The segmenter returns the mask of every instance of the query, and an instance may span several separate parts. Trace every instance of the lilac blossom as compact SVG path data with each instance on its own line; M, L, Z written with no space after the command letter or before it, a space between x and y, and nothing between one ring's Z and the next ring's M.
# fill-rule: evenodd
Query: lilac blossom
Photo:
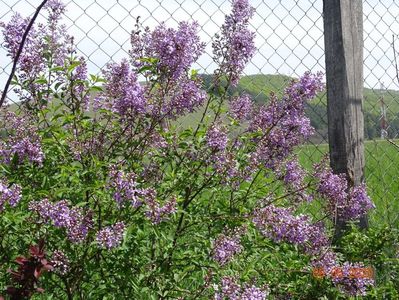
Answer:
M73 207L71 209L69 203L65 200L60 201L52 204L47 198L40 201L32 201L29 205L29 210L37 213L40 218L46 222L52 222L55 227L63 228L66 230L69 240L75 243L83 242L86 238L87 235L93 224L90 213L84 215L83 208Z
M214 125L209 128L207 132L206 137L207 144L212 150L217 151L222 151L227 147L228 139L226 132L226 129L219 125L214 124Z
M229 276L223 276L220 285L214 285L215 293L214 299L221 300L225 299L232 300L263 300L267 299L269 293L267 285L261 288L251 285L246 284L242 285L238 283L236 278Z
M368 287L374 286L374 278L372 278L370 272L367 272L367 268L361 263L356 263L346 262L341 265L339 264L335 253L328 249L320 256L312 261L312 265L314 269L314 276L322 278L325 277L331 279L333 283L340 291L348 296L362 296L366 295L367 286Z
M303 106L306 102L316 97L318 93L324 90L325 86L322 80L323 75L320 71L315 75L309 72L305 72L305 73L299 80L294 82L285 89L285 95L290 98L291 102L295 105Z
M367 194L365 183L352 188L349 194L349 203L345 211L345 215L350 219L357 219L366 214L370 210L375 208L375 205Z
M177 208L176 209L177 203L176 199L177 198L173 197L169 200L162 206L155 198L156 197L155 193L149 197L147 197L146 201L147 209L145 213L146 217L154 224L158 224L162 222L163 221L167 220L170 215L176 212Z
M229 113L231 117L237 120L241 121L245 120L251 115L253 107L253 102L249 95L245 94L242 94L242 95L232 98L229 104Z
M267 299L268 293L269 292L265 289L262 289L253 285L245 288L241 296L241 300L263 300Z
M269 205L263 208L255 210L252 221L264 236L270 238L276 242L287 242L296 245L301 246L305 252L312 255L318 253L330 243L324 227L321 223L311 223L307 216L303 215L294 216L289 208L278 207L273 205Z
M51 215L53 207L53 203L51 202L46 198L39 201L33 201L29 203L29 210L32 211L36 212L40 218L41 219L46 222L51 221Z
M67 257L62 250L55 250L52 255L51 260L51 264L53 267L53 271L58 274L63 275L64 275L70 270L69 261Z
M182 78L179 82L175 83L173 87L168 91L169 97L169 101L168 101L162 105L161 112L162 114L174 119L179 116L189 113L194 112L197 107L201 106L205 102L207 95L205 91L201 87L201 82L198 80L193 80L185 78ZM157 110L153 110L153 113L157 114Z
M346 200L348 196L347 192L346 192L348 188L346 179L345 174L334 174L331 169L325 169L315 173L315 177L320 181L317 188L318 193L329 200L329 206L328 208L330 212L335 212L336 207L344 207Z
M96 100L97 106L96 108L103 108L108 109L118 114L123 117L133 116L137 114L142 114L146 112L146 99L144 95L144 90L138 81L135 73L131 71L127 61L123 60L120 64L113 63L107 65L107 68L104 72L104 76L107 82L104 87L105 91L101 93Z
M235 255L241 252L243 248L240 242L241 238L245 231L243 228L234 230L229 233L225 234L220 234L214 242L213 249L213 256L212 254L213 259L221 265L225 265L227 263L232 260Z
M41 56L44 42L39 39L34 37L39 34L35 27L32 27L26 39L23 52L22 52L18 61L19 71L23 74L24 77L33 76L40 73L45 68L45 59ZM4 46L8 51L8 55L13 59L15 59L24 33L30 20L27 18L23 18L19 13L15 13L12 17L8 24L0 23L0 27L3 27Z
M303 185L303 180L305 176L305 172L301 167L297 159L291 159L285 163L285 167L284 182L295 189L300 189Z
M48 27L46 28L41 24L37 25L40 32L45 33L48 40L48 49L52 55L52 62L57 66L63 67L69 59L69 55L73 52L73 38L68 35L65 25L60 25L59 22L66 10L65 5L61 1L57 0L50 0L46 3L46 7L48 12L47 23ZM47 49L44 48L42 51Z
M324 277L325 276L330 277L334 269L338 264L337 256L332 250L328 248L323 248L318 255L313 258L311 264L314 269L314 272L316 269L315 275L318 276Z
M89 105L90 95L89 93L84 93L85 91L85 85L83 81L86 80L88 71L87 68L87 64L84 58L80 56L79 61L78 59L79 64L74 71L71 76L71 80L74 86L73 87L73 98L78 98L80 99L82 97L81 101L84 108L87 110Z
M131 37L132 50L130 52L131 57L134 65L139 68L146 66L152 66L144 61L143 58L152 58L156 59L156 66L159 71L174 80L178 80L188 75L185 74L202 53L206 44L200 42L198 34L198 23L179 22L178 29L168 28L163 23L154 29L151 33L147 28L142 36L137 32L133 33Z
M294 156L280 165L276 170L276 174L282 179L284 183L290 191L295 191L295 194L291 198L295 199L293 204L297 204L303 201L307 201L309 202L313 200L313 197L306 192L306 185L304 180L306 176L306 173L299 163L297 157Z
M8 24L1 22L0 25L3 29L2 33L4 38L4 46L8 51L8 55L13 59L15 58L18 51L21 40L30 20L28 19L24 19L19 13L15 13L11 18ZM27 44L31 43L30 36L28 36L26 42Z
M221 279L221 288L220 286L221 291L219 291L219 286L215 286L216 293L215 294L215 299L218 300L222 300L226 298L226 297L231 300L238 300L240 296L241 292L241 286L237 283L235 278L227 276L226 276Z
M213 153L212 153L207 161L210 163L218 174L223 176L221 184L225 184L229 181L228 180L240 175L238 168L238 164L237 161L234 156L233 153L226 151L221 151Z
M133 33L131 37L132 51L131 49L130 54L133 65L136 69L137 73L142 73L148 78L156 77L159 84L156 90L149 87L146 88L146 95L152 100L146 104L147 111L153 118L160 119L165 117L175 119L180 116L193 111L204 103L207 96L206 92L201 88L202 83L199 77L193 76L189 76L188 72L192 64L196 61L203 51L205 44L200 42L197 23L190 24L186 22L180 22L178 29L168 28L163 23L151 31L147 28L142 32L139 30Z
M105 140L105 136L100 134L98 135L91 135L87 137L82 134L78 134L75 132L73 136L67 138L68 145L73 156L75 160L81 161L83 156L97 155L101 156L105 150L106 143ZM89 103L84 100L84 105ZM64 127L67 128L67 126Z
M129 202L134 207L140 207L143 203L143 197L146 196L149 191L138 187L137 177L135 173L129 172L124 172L123 170L119 170L114 166L112 166L109 175L108 187L114 191L113 196L119 207L123 206L125 202Z
M233 6L232 13L226 16L224 24L222 26L222 30L220 35L217 35L212 45L214 56L214 60L219 63L219 72L227 75L230 79L233 86L237 85L240 76L246 65L253 56L256 50L254 42L255 34L248 29L249 19L253 16L254 10L249 4L248 0L233 0Z
M40 75L44 75L51 68L55 66L64 67L70 59L70 55L73 50L73 42L70 36L66 32L66 27L58 24L61 17L65 10L65 6L61 2L56 0L47 2L46 7L48 12L47 25L40 23L31 27L26 39L23 50L19 58L16 76L19 82L24 83L25 89L14 89L22 101L29 101L33 100L40 101L45 87L44 85L34 82ZM5 41L4 45L8 52L8 56L14 59L16 55L24 33L30 20L29 18L24 18L19 14L15 14L7 24L0 22L0 27L3 28L2 33ZM60 71L53 71L52 77L47 78L52 82L56 79L60 79Z
M0 162L10 164L16 155L17 162L21 164L26 160L32 163L36 163L41 165L44 159L44 154L41 145L41 139L37 132L37 128L34 127L26 116L18 116L12 112L7 112L4 118L4 126L8 133L7 138L6 138L0 142Z
M104 228L99 231L96 236L96 240L97 242L100 246L101 247L109 249L113 248L118 247L121 243L125 229L125 225L123 222L119 222L115 224Z
M367 288L374 285L374 279L369 277L368 274L364 274L364 272L357 272L357 270L364 270L365 266L361 263L355 263L345 262L339 269L339 275L336 274L332 276L333 283L337 286L340 291L349 296L365 296L367 293Z
M336 215L344 220L354 220L366 214L371 209L375 207L368 195L364 184L350 188L348 193L348 185L345 174L334 174L330 168L323 168L320 166L316 166L315 176L319 181L317 188L318 193L327 200L327 211L334 216Z
M20 185L14 184L10 186L6 180L0 180L0 212L4 210L5 204L7 204L7 202L9 206L14 207L18 204L22 197L22 190Z
M310 120L305 115L305 103L314 97L324 86L321 81L322 74L313 75L309 73L305 73L298 81L293 81L285 91L283 98L279 101L275 95L271 95L270 103L266 106L261 106L258 110L254 112L249 125L249 130L258 135L253 139L256 144L256 149L251 155L251 160L264 164L267 168L276 169L281 162L289 156L295 146L299 145L301 141L308 138L314 131L310 124Z
M63 4L63 2L59 0L48 0L45 6L49 13L49 23L52 24L57 24L66 10L65 4Z

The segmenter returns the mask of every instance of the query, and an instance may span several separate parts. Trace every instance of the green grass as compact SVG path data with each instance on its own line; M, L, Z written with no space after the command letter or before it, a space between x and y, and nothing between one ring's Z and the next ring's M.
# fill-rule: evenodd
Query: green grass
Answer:
M370 223L376 222L388 224L395 227L399 227L399 149L387 141L379 140L375 141L365 141L365 161L366 159L365 174L366 182L369 194L377 207L370 215ZM300 162L305 168L310 169L313 163L320 161L324 155L328 153L328 144L321 144L319 145L306 145L298 148L298 154Z

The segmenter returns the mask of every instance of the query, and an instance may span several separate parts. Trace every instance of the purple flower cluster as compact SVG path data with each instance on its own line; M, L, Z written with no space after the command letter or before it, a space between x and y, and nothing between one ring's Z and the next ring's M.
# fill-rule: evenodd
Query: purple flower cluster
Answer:
M56 273L61 275L65 275L69 270L70 266L69 265L69 261L66 255L60 250L55 250L51 258L51 264L53 267L53 271Z
M215 292L215 299L218 300L228 299L229 300L263 300L267 299L269 292L267 286L260 288L253 285L245 284L242 286L238 283L236 278L228 276L226 276L221 279L221 286L214 286Z
M180 22L177 30L171 28L167 28L164 23L155 28L151 33L147 28L142 36L137 32L133 33L131 37L132 50L130 52L133 63L136 67L141 68L146 66L151 68L151 63L147 63L143 58L155 58L157 69L168 77L176 81L187 76L186 72L202 53L206 44L200 42L198 34L198 24L194 23Z
M143 204L142 197L146 196L149 190L142 189L138 187L137 178L136 174L132 173L126 173L121 170L117 170L116 167L112 167L109 174L109 178L108 187L114 190L113 198L117 203L120 208L126 202L130 202L133 207L138 207Z
M17 89L16 91L22 100L30 100L34 99L39 100L37 97L43 89L43 85L35 83L35 80L49 68L55 66L64 67L70 57L72 46L72 39L66 32L66 27L58 24L65 10L65 6L59 0L50 0L45 6L48 12L47 22L47 26L40 23L36 26L32 27L25 42L24 47L18 62L17 76L20 82L24 82L28 92ZM7 50L10 57L14 59L19 48L24 33L29 23L29 19L25 19L19 14L15 14L8 24L0 23L0 27L3 28L2 33L5 41L4 45ZM55 75L60 72L58 70L52 74Z
M340 291L348 296L365 296L367 288L374 285L374 278L366 270L366 269L362 263L355 263L345 262L341 265L339 264L335 253L330 250L328 250L312 261L312 267L317 269L315 275L329 278Z
M44 67L44 59L41 55L40 49L43 49L43 41L34 38L38 33L36 28L32 28L26 40L23 53L21 55L18 64L20 72L25 73L25 76L30 75L39 74ZM29 23L29 19L24 19L19 13L15 13L12 17L8 24L0 23L0 25L3 29L2 33L4 38L4 46L8 51L8 55L13 59L15 59L17 53L24 33Z
M144 94L144 90L138 81L135 73L131 71L127 61L123 60L120 64L114 63L107 65L107 69L103 72L106 80L105 86L105 91L98 96L95 100L95 104L96 108L101 108L108 109L118 114L123 117L132 117L138 114L142 114L146 112L146 106L147 102Z
M49 21L50 25L57 24L65 12L65 6L62 1L58 0L48 0L45 6L49 13Z
M298 81L294 82L286 88L285 93L290 99L293 105L300 105L302 108L305 102L311 100L317 96L317 94L325 89L325 86L323 82L323 75L320 71L315 75L307 71Z
M147 27L144 31L138 30L132 34L131 39L132 48L130 54L133 65L137 69L137 73L142 73L148 78L157 80L159 86L155 89L148 87L146 91L147 98L152 100L147 103L147 113L153 117L160 119L165 117L174 119L188 112L192 112L198 107L203 104L207 96L206 92L201 89L202 82L198 76L189 76L188 72L191 66L203 52L205 44L200 42L197 23L190 24L186 22L180 22L177 29L167 28L163 22L151 32Z
M331 169L316 167L316 171L315 176L319 181L317 189L318 193L328 201L327 209L329 213L333 215L337 214L341 218L345 220L354 220L366 214L367 212L375 207L371 200L367 195L366 188L364 184L350 188L348 193L348 184L344 174L334 174Z
M374 285L374 279L364 275L367 274L362 274L362 270L366 269L362 263L355 263L345 262L339 269L339 274L333 274L332 279L333 283L337 286L340 291L349 296L365 296L367 292L367 288Z
M126 201L130 202L133 207L137 208L145 204L147 208L145 212L146 217L151 220L152 223L157 224L167 219L169 215L175 212L177 203L176 198L172 198L162 206L156 199L156 190L149 188L139 188L138 186L136 173L125 173L124 171L118 170L114 167L112 167L109 176L110 178L108 184L109 188L114 190L113 196L119 207L121 207Z
M293 81L290 86L286 89L283 98L279 101L275 95L271 95L270 103L266 106L262 106L254 113L249 126L249 130L259 135L255 140L257 146L256 150L252 155L251 159L256 162L263 163L266 167L274 169L292 152L294 146L297 146L304 139L308 138L314 131L310 124L310 120L305 115L305 103L314 97L318 92L323 90L324 86L322 82L322 74L313 75L309 73L305 73L298 81Z
M22 190L20 186L15 184L14 184L10 186L6 180L0 180L0 212L4 210L5 204L8 203L11 207L15 207L18 204L22 197L22 193L21 195Z
M0 141L0 161L9 165L16 155L18 164L26 160L41 165L44 159L44 154L41 147L41 139L37 133L37 131L28 118L19 116L12 112L7 112L4 118L4 126L8 134L6 138Z
M155 198L155 191L152 196L148 197L146 201L147 209L145 213L146 217L154 224L158 224L162 222L163 221L167 220L170 215L176 212L177 208L176 209L177 203L176 199L177 198L173 197L162 206L161 205Z
M104 228L99 231L96 236L96 240L97 242L100 246L101 247L109 249L113 248L118 247L121 243L125 229L125 224L122 222L117 222L116 224Z
M324 275L330 278L334 269L338 264L338 262L336 254L330 249L326 248L317 255L317 256L313 258L311 264L314 269L317 269L322 271L323 272L319 275Z
M215 61L219 62L219 72L226 75L230 78L233 85L237 85L240 76L246 65L253 56L256 50L254 42L255 34L248 29L249 19L254 15L254 10L250 5L248 0L233 0L233 6L232 13L226 16L222 29L221 36L217 35L212 45Z
M284 182L289 185L293 187L294 189L298 189L302 187L303 185L303 180L305 177L305 172L301 167L297 159L293 159L286 162L285 167Z
M29 210L36 212L40 218L47 222L50 221L57 227L61 228L65 228L69 239L73 242L78 243L84 241L90 229L92 228L93 224L90 214L85 214L81 208L76 207L70 208L68 202L65 200L60 201L55 203L51 203L48 199L44 199L40 201L32 201L29 205Z
M18 51L21 40L26 28L27 28L30 19L23 19L19 13L15 13L12 17L8 24L1 22L0 25L3 29L2 32L4 39L4 46L8 51L8 56L14 59ZM29 44L30 40L28 39L26 43Z
M211 164L216 172L220 175L222 175L221 184L227 184L230 179L234 179L234 177L239 177L240 173L238 167L238 163L233 153L225 150L226 151L221 151L213 153L210 155L207 161Z
M237 120L242 121L246 120L252 113L253 107L253 102L249 95L245 94L242 94L242 95L235 97L232 98L229 104L229 115L233 118Z
M234 230L228 234L220 234L214 242L213 249L213 259L221 265L224 265L233 259L234 256L242 251L242 246L240 242L242 236L246 229L239 228Z
M73 98L80 99L81 99L83 108L87 110L89 109L90 94L89 93L85 93L85 87L84 80L86 80L88 71L87 68L87 64L84 58L80 56L79 60L79 64L74 71L71 76L71 80L73 84Z
M349 194L349 203L345 209L345 215L350 219L357 219L366 214L370 210L375 208L375 206L370 198L367 193L366 186L363 182L363 184L356 186L352 188Z
M219 125L214 125L209 128L207 132L206 137L207 144L212 150L217 151L223 151L227 147L228 139L225 128Z
M169 96L169 101L163 104L160 113L169 117L173 119L184 114L188 112L190 113L203 104L207 97L207 95L205 91L201 89L201 81L198 79L194 80L183 77L178 82L174 83L168 92ZM154 110L155 115L159 113L155 110Z
M287 242L302 247L305 252L312 255L320 253L321 250L329 244L329 240L326 234L324 226L320 223L311 223L308 216L302 215L294 216L289 208L277 207L273 205L269 205L263 208L258 209L254 212L252 221L256 227L260 230L262 234L276 242Z

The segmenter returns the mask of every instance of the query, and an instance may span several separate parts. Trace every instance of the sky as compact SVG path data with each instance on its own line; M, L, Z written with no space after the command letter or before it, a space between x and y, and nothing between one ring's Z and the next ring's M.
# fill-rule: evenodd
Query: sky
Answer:
M210 74L215 68L211 56L211 40L224 21L224 15L230 11L230 1L225 0L75 0L65 0L67 9L64 21L70 33L75 36L78 51L88 58L89 72L96 73L110 60L118 61L126 56L130 46L129 37L136 20L139 15L144 25L153 28L162 21L169 26L176 27L179 21L197 20L201 28L199 37L208 44L205 53L194 67ZM256 44L258 51L245 70L245 74L282 74L297 77L306 71L324 71L324 49L322 7L322 0L249 0L256 10L255 15L250 24L251 29L256 32ZM399 0L364 0L364 68L365 86L378 89L382 86L391 89L399 89L399 85L396 78L392 45L392 36L399 33ZM42 0L0 0L0 21L7 22L16 10L25 16L31 15ZM10 60L2 46L3 40L0 36L0 81L2 86L10 69ZM399 37L396 45L399 52Z

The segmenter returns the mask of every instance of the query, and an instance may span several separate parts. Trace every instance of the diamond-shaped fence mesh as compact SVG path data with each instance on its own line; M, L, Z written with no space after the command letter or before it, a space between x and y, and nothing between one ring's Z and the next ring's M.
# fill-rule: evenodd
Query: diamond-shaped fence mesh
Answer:
M366 176L370 191L377 205L376 218L398 225L399 220L396 216L399 206L396 194L399 190L398 177L399 148L383 139L389 138L395 142L399 132L399 79L396 73L393 43L396 39L399 52L399 19L399 2L394 0L364 0L364 101L366 148ZM70 34L74 36L78 51L88 59L89 72L96 73L110 61L117 61L126 56L130 46L130 33L138 16L144 26L154 27L163 21L169 26L176 26L180 21L195 20L200 24L200 36L207 45L205 53L199 60L196 66L202 73L211 74L215 67L212 61L211 42L224 20L224 16L230 10L230 0L72 0L65 0L67 10L64 20ZM255 101L265 101L271 90L281 90L291 77L297 77L309 70L313 72L324 71L324 45L322 7L322 0L252 0L251 4L257 9L250 25L257 35L256 39L257 53L245 70L245 76L239 86L253 96ZM315 162L327 151L327 123L326 96L322 95L308 107L307 112L317 132L310 145L303 148L300 155L305 160ZM16 11L27 16L32 14L41 1L37 0L0 0L0 21L7 22ZM0 82L4 83L11 69L11 62L7 56L4 47L0 45Z

